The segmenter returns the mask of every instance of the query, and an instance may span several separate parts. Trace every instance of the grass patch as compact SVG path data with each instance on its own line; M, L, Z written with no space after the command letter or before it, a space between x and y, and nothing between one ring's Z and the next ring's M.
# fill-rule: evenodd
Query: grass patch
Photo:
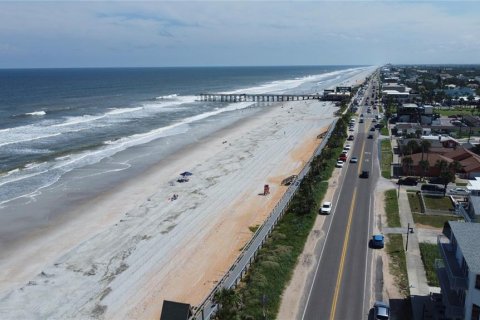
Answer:
M441 109L436 108L435 112L438 113L443 116L460 115L472 115L472 109L470 108L463 109L463 108L442 109Z
M383 177L389 179L391 178L391 165L393 160L393 156L391 146L390 140L386 139L382 139L384 140L381 140L381 164L380 162L382 178Z
M443 228L445 222L449 221L453 221L464 220L461 217L453 215L430 215L412 212L414 222L417 224L427 225L436 228Z
M388 124L387 120L383 120L380 122L384 125L383 126L380 130L380 132L381 134L386 136L390 136L390 133L388 129Z
M385 191L385 210L387 217L387 223L388 227L401 227L399 212L397 193L396 189L393 189Z
M453 209L453 206L451 201L449 197L440 197L428 195L423 196L426 208L434 210L448 210Z
M459 182L455 184L457 185L455 186L462 187L469 185L468 184L468 182Z
M387 236L386 251L389 256L390 260L389 265L390 273L394 276L396 284L399 289L400 293L405 296L408 296L409 292L408 277L406 265L406 259L404 250L403 243L402 235L398 234L391 234Z
M436 259L440 259L441 258L439 249L438 245L429 243L419 243L422 261L423 262L426 273L428 285L431 286L439 287L439 282L437 276L434 265Z
M408 199L411 211L411 212L415 212L422 213L420 201L416 192L407 192Z

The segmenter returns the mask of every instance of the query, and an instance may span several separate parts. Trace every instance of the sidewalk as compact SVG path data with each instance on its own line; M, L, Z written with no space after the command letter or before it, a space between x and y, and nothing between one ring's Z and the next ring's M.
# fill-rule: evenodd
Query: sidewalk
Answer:
M398 188L399 195L398 200L401 229L407 230L408 224L414 231L408 235L408 247L405 253L409 286L410 296L412 307L413 319L423 319L424 305L428 300L430 295L430 290L427 282L426 275L421 257L417 232L411 211L406 190L405 188ZM391 139L392 152L397 146L397 139ZM399 163L399 156L394 153L392 163L396 164ZM407 234L403 233L404 248L406 246ZM390 230L394 232L399 230Z
M409 233L408 246L406 253L405 251L411 303L412 307L413 319L423 319L424 303L429 299L430 291L427 281L425 272L420 252L417 231L414 227L415 226L411 212L406 191L401 189L398 201L399 207L401 226L407 229L408 223L415 233ZM406 234L403 234L404 245L406 245Z

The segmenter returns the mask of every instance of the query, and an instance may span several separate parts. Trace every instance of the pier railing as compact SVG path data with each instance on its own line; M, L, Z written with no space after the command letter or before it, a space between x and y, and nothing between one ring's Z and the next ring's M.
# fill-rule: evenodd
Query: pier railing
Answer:
M323 95L319 94L244 94L232 94L210 93L201 93L197 95L199 101L209 101L232 102L262 102L289 101L312 100L323 100Z
M312 156L306 163L298 175L297 180L291 184L265 221L256 231L249 242L245 245L241 253L228 271L216 285L202 303L194 309L194 313L190 320L208 320L214 315L218 307L214 301L214 297L217 291L224 288L228 289L236 287L246 274L249 268L254 261L259 250L261 249L273 230L285 213L293 197L298 190L301 181L309 171L311 163L315 156L319 155L328 141L338 120L336 118L329 127L325 136L322 141L316 149Z

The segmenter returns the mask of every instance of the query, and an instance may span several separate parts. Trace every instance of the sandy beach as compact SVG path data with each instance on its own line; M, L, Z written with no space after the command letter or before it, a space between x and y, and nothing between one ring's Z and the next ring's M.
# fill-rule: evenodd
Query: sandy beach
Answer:
M282 179L299 172L319 142L317 135L326 130L334 118L335 106L331 103L314 101L281 102L252 117L242 120L189 147L162 160L155 166L129 182L116 187L82 206L65 221L59 220L3 254L0 264L0 315L1 319L42 318L58 319L71 318L139 319L158 319L164 298L198 305L230 267L252 234L248 227L261 224L287 188L280 185ZM178 183L178 174L184 171L192 172L188 182ZM271 195L260 195L264 184L270 184ZM352 79L353 83L369 73L365 72ZM174 194L178 195L177 200L170 200Z

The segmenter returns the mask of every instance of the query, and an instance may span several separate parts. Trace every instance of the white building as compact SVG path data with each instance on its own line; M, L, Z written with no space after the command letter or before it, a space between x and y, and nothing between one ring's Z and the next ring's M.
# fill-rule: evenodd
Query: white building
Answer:
M437 242L441 253L442 259L436 260L435 265L441 288L442 298L445 308L445 317L448 319L480 319L480 224L476 223L469 223L454 221L449 221L447 226L443 229L446 236L442 235L439 236Z

